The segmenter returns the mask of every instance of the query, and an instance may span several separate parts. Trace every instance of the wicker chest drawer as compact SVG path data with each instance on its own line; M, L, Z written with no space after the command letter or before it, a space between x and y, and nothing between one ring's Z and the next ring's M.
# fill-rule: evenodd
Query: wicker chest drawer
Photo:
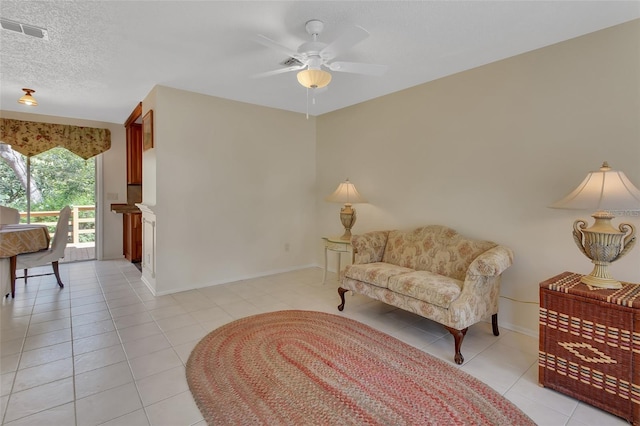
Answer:
M623 288L618 290L602 289L591 289L580 281L582 275L566 272L540 283L540 310L539 383L543 386L553 389L617 415L636 425L640 425L640 284L623 283Z

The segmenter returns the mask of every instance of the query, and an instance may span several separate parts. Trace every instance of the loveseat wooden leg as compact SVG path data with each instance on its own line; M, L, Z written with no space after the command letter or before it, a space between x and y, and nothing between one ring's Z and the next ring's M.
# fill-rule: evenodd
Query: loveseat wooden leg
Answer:
M450 327L444 326L453 336L455 341L455 355L454 359L457 364L461 364L464 362L464 358L461 353L460 349L461 349L462 342L467 332L468 328L462 330L458 330Z
M348 290L341 287L338 287L338 292L340 296L341 300L341 304L338 306L338 310L341 311L343 311L345 303L345 297L344 295Z
M497 313L492 315L492 323L493 333L495 336L499 336L498 321L497 317Z

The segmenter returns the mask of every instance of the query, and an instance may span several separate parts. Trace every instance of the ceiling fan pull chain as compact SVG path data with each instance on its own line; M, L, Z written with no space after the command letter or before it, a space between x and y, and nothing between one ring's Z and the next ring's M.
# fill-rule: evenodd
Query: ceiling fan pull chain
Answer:
M308 121L309 115L309 88L306 88L306 118Z

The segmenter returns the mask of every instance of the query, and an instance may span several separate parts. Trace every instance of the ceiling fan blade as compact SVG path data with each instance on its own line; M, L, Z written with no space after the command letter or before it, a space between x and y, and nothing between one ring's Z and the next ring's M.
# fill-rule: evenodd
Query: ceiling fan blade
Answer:
M294 71L301 70L305 68L305 65L300 65L298 66L293 66L274 70L256 74L251 77L255 78L259 78L271 76L289 72Z
M256 42L270 48L285 54L290 57L295 57L297 60L300 56L296 51L285 46L261 34L257 34L254 38Z
M335 58L343 52L349 49L368 37L369 33L364 28L357 26L353 26L339 36L338 38L321 50L320 55L323 58L329 60Z
M351 62L337 61L327 65L331 71L352 73L376 76L380 76L384 74L388 68L388 65L371 64Z

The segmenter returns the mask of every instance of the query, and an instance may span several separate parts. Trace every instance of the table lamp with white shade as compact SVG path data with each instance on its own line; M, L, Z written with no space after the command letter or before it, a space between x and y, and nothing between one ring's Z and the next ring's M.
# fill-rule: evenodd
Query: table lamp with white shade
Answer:
M344 205L340 212L340 219L345 229L344 233L340 238L344 240L351 240L351 230L356 221L356 211L352 207L352 203L365 203L366 199L360 195L354 185L347 178L344 182L340 183L336 190L330 195L326 197L326 201L340 203L344 203Z
M615 214L627 214L640 211L640 192L621 171L612 170L605 161L599 170L590 172L580 185L565 197L549 206L555 208L596 211L591 215L595 220L594 224L588 228L585 220L579 219L574 222L573 229L573 234L576 244L585 255L592 260L594 267L592 273L581 278L582 282L593 287L604 288L621 288L621 283L611 277L608 268L610 264L626 255L634 247L636 240L636 228L631 224L622 222L617 229L610 224Z

